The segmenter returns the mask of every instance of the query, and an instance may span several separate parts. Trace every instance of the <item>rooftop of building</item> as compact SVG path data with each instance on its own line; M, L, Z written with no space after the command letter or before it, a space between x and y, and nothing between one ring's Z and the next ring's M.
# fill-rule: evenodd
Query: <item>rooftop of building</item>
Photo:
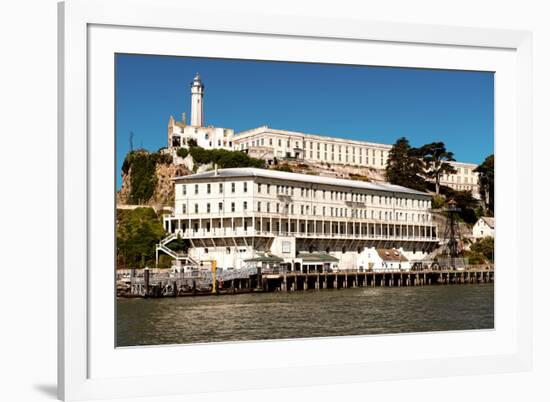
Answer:
M398 250L396 249L376 249L377 252L380 258L385 261L406 262L409 260Z
M484 221L490 228L494 229L495 225L495 218L493 217L488 217L484 216L484 217L479 218Z
M366 141L340 137L328 136L320 134L307 133L295 131L278 129L274 128L265 125L262 126L243 131L241 132L235 133L235 140L238 141L240 136L245 137L248 135L258 134L262 132L268 132L276 134L294 136L306 136L315 139L319 141L330 141L347 142L358 145L363 145L373 146L386 149L391 149L391 145Z
M208 179L240 178L253 177L257 178L276 179L284 181L319 184L324 185L343 187L378 191L396 193L402 193L425 196L429 196L427 193L397 185L386 183L377 183L346 179L327 177L265 169L253 168L229 168L227 169L220 169L184 176L174 177L173 180L178 181L188 181Z

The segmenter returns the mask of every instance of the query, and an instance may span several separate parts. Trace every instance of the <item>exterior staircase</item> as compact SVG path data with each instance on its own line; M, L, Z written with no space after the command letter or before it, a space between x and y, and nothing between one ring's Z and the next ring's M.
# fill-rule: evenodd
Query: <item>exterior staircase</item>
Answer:
M168 255L178 261L181 261L185 266L199 267L200 264L195 260L186 254L177 252L167 247L167 244L177 239L178 239L178 234L173 233L162 239L156 246L156 261L158 266L158 257L159 251L164 253Z

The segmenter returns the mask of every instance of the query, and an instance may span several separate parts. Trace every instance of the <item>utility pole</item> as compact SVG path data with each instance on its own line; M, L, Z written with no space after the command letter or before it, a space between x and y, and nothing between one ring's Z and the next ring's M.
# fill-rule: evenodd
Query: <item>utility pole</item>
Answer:
M134 135L133 131L130 131L129 140L130 151L132 152L133 150L133 139Z

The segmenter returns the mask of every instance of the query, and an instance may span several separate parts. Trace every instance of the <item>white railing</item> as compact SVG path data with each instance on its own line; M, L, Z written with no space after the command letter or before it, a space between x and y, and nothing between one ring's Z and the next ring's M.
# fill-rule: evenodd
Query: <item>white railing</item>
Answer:
M248 229L244 230L225 228L220 229L218 228L208 230L204 228L196 230L178 230L175 232L183 238L200 238L223 237L263 236L267 237L282 236L288 237L311 238L351 239L386 240L421 241L439 241L440 239L436 237L426 236L411 236L399 235L355 233L330 233L314 232L278 231L264 231Z

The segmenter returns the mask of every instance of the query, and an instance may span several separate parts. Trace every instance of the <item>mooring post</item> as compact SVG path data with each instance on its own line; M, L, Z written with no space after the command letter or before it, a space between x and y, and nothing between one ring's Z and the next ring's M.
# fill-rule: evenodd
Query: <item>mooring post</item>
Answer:
M145 296L147 296L149 295L150 287L150 273L149 268L146 267L144 270L144 280Z

